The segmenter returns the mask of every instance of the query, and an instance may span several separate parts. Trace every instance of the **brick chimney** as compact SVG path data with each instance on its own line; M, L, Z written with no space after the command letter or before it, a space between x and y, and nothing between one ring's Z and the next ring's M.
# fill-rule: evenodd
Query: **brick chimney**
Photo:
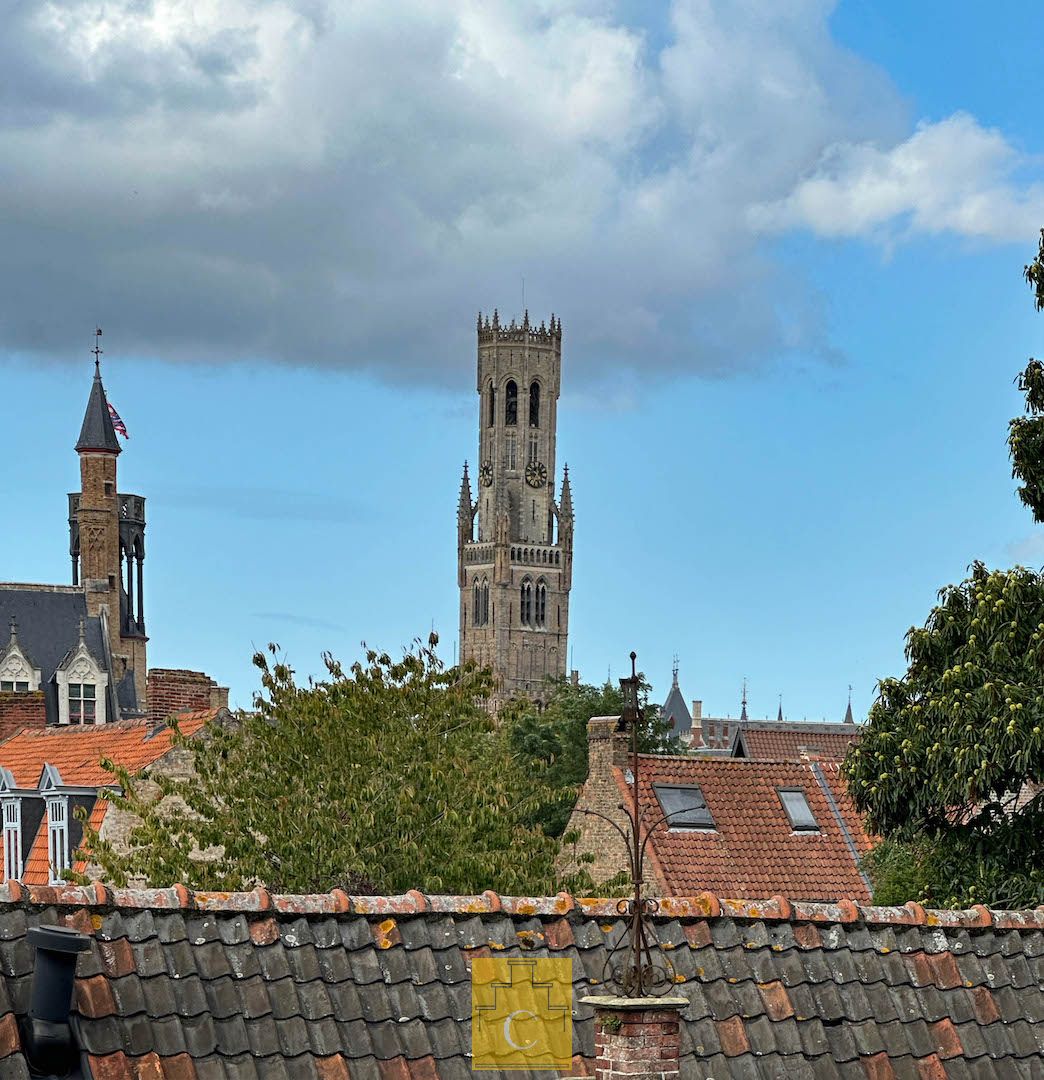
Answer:
M595 1080L680 1080L680 1011L689 1005L688 1000L680 997L658 998L629 998L605 996L593 996L580 999L596 1009L595 1044Z
M44 691L31 691L29 692L0 692L0 741L5 740L23 728L42 728L46 726L46 704Z
M217 685L215 681L202 672L180 669L151 669L148 673L147 703L149 720L155 723L161 723L171 716L183 712L222 708L227 708L228 698L228 689Z

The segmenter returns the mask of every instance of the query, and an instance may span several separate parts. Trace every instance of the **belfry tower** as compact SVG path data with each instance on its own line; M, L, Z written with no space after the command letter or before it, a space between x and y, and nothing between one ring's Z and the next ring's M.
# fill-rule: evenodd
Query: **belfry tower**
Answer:
M556 419L561 367L561 322L552 315L550 325L531 326L526 312L521 325L501 326L496 310L491 318L479 316L477 330L479 421L478 488L473 502L468 468L465 463L458 508L458 565L461 659L492 667L498 683L493 706L522 693L540 701L547 694L547 679L566 676L568 612L572 567L574 519L568 469L564 468L560 500L555 501Z

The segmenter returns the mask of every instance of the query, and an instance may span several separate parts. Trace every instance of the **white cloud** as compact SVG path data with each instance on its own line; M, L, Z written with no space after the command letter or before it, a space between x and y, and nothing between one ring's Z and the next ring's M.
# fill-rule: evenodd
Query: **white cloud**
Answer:
M1017 186L1003 138L985 131L974 145L957 130L920 129L909 141L905 110L887 79L831 40L827 0L771 5L750 1L674 0L662 49L606 0L419 0L292 3L284 0L47 0L19 6L0 40L0 61L8 77L0 106L0 213L6 229L0 256L0 316L11 351L70 355L98 318L114 351L178 359L256 359L366 367L385 377L459 382L472 365L469 334L476 307L518 310L523 275L531 310L564 314L572 377L615 369L730 371L788 354L832 355L815 297L801 281L779 270L761 241L766 228L814 227L848 236L853 185L877 189L857 204L861 229L880 229L905 213L911 185L894 174L922 158L992 178L990 190L1008 193L1012 231L1037 189ZM939 227L971 232L998 208L924 181L915 209Z
M754 224L777 229L805 227L828 237L876 235L884 232L943 233L1000 241L1024 240L1034 235L1044 217L1044 182L1024 184L1017 175L1027 162L996 129L984 129L971 116L959 113L937 123L921 123L908 139L886 149L870 143L837 143L827 149L818 168L782 200L752 209Z

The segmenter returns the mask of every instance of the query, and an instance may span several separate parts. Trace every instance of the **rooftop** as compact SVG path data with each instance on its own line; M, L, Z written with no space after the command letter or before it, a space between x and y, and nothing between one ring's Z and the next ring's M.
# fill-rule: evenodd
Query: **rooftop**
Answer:
M777 891L811 900L827 900L846 895L869 902L870 890L857 862L873 844L840 780L836 762L767 762L736 758L642 755L639 796L648 821L655 822L662 813L654 788L660 786L698 787L713 819L713 828L678 828L667 822L654 829L651 852L667 891L682 895L701 889L736 896L763 896ZM779 792L801 791L817 828L802 831L794 827ZM622 769L614 769L623 799L630 799L630 789Z
M318 1077L324 1080L464 1080L471 1077L469 963L477 956L556 956L572 960L574 985L574 1076L593 1074L593 1011L579 1000L599 986L606 957L625 932L615 899L511 898L488 892L475 897L303 895L193 893L182 886L142 891L90 887L34 888L0 885L0 1075L27 1079L17 1022L26 1012L33 956L25 936L31 924L67 924L89 934L92 948L79 959L73 1028L82 1051L82 1074L102 1080L226 1080ZM895 908L862 906L849 899L832 904L794 904L780 895L764 901L732 901L705 893L662 899L654 925L657 942L674 967L677 993L690 1001L682 1014L681 1069L687 1080L716 1077L859 1078L932 1077L1032 1078L1044 1073L1044 911L926 911L914 903Z

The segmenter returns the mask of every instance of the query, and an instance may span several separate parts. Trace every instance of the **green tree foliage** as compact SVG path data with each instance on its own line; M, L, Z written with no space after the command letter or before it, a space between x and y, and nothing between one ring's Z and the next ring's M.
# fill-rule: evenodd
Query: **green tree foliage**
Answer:
M193 776L185 780L134 777L110 764L123 795L115 803L140 817L129 854L121 854L86 827L84 845L115 884L138 877L157 887L180 881L199 889L240 890L262 883L277 892L317 893L334 887L394 894L414 887L432 893L468 894L490 888L509 894L544 894L553 890L556 842L531 824L554 794L530 769L521 767L505 735L478 704L491 690L490 674L467 666L445 670L437 658L434 637L398 659L371 651L348 671L328 656L326 678L300 686L274 646L254 658L263 683L255 712L176 743L192 756Z
M1037 523L1044 523L1044 364L1032 358L1016 380L1026 397L1025 410L1028 415L1011 419L1008 439L1013 476L1022 482L1017 490L1020 499L1032 512ZM1034 293L1036 311L1044 310L1044 229L1042 229L1038 253L1035 260L1024 268L1024 276Z
M1035 795L1044 777L1044 576L1021 567L995 572L976 562L968 580L942 590L925 626L908 631L906 653L910 665L905 677L882 680L862 741L849 754L843 766L854 801L867 816L868 828L886 838L886 843L868 862L877 900L888 901L917 899L948 906L981 902L998 906L1023 906L1044 903L1044 797Z
M607 681L604 685L578 684L563 680L553 684L549 699L542 710L529 701L517 700L502 710L503 729L510 745L536 782L547 784L555 793L554 798L535 809L534 822L539 824L550 837L561 837L588 771L587 721L594 716L618 716L624 711L624 701L620 688ZM649 701L651 686L640 676L640 701L645 721L639 736L639 747L642 753L681 753L684 749L660 714L659 706Z

